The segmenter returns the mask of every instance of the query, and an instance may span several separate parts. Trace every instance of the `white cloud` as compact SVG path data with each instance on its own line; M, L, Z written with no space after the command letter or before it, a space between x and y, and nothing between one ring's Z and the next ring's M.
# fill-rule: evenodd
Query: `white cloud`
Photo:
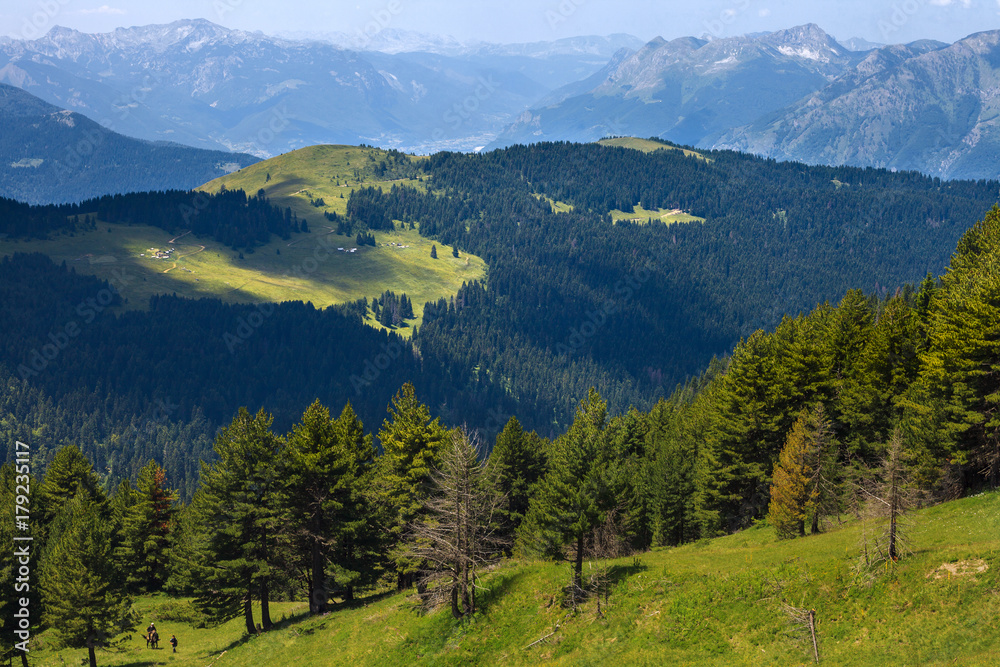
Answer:
M127 13L124 10L107 5L103 5L93 9L87 9L79 10L77 13L86 15L91 14L120 15Z
M758 11L758 16L761 17L766 17L771 15L771 9L767 8L762 9ZM1000 3L1000 0L997 0L998 3Z

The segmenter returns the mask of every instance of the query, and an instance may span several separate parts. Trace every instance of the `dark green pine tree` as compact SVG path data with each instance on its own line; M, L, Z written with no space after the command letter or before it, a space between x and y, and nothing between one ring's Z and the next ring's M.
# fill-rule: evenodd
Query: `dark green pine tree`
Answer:
M106 496L89 460L75 445L68 445L59 450L47 467L43 481L38 487L37 506L41 514L42 524L42 534L35 537L44 542L49 525L62 510L66 503L81 493L92 501L103 505L106 501Z
M389 418L385 419L378 435L383 452L378 461L373 491L381 508L383 523L386 527L387 546L393 550L393 559L397 574L397 585L399 589L410 588L420 565L407 555L401 545L406 528L422 511L423 503L431 489L431 472L440 464L439 451L448 433L436 418L431 420L428 408L417 400L413 385L407 382L394 397L388 409Z
M198 572L198 605L217 619L235 618L242 611L247 632L256 633L252 608L254 599L260 600L263 630L268 630L272 625L269 613L269 585L280 557L275 545L280 517L277 500L278 483L277 459L283 440L271 432L272 417L262 409L254 416L242 407L233 421L217 435L214 448L219 460L214 465L202 464L202 487L193 504L206 539L202 553L204 559Z
M528 511L531 496L537 483L546 472L548 443L534 432L525 432L516 417L511 417L498 437L490 457L490 463L495 467L500 492L507 497L507 507L500 512L506 517L504 534L511 539L516 532Z
M432 245L430 256L433 259L437 259L437 256L436 245Z
M348 402L335 422L336 441L350 465L345 477L352 483L343 485L337 490L341 500L341 509L334 515L338 530L331 554L333 565L333 580L347 602L353 600L356 586L373 584L377 570L384 569L386 561L371 495L371 489L377 456L372 437L364 433L364 425Z
M551 450L549 468L532 499L528 515L523 524L519 538L527 548L551 552L553 547L569 546L574 558L573 573L573 594L577 595L582 589L582 566L588 541L592 541L594 530L604 522L606 514L615 501L605 474L610 462L611 445L606 421L607 405L592 387L587 398L580 403L573 423L566 433L554 442Z
M167 581L171 538L176 508L177 494L166 485L166 472L152 459L139 473L133 502L126 511L122 522L121 543L116 554L122 566L128 587L132 591L142 593L159 591Z
M331 420L328 409L317 400L306 410L300 422L294 426L281 460L283 525L303 563L303 570L307 572L311 614L326 613L328 600L327 569L332 555L337 551L348 552L347 544L366 520L363 504L362 480L375 456L370 436L364 436L363 427L348 403L338 420Z
M68 521L66 527L51 545L47 545L45 554L40 564L40 586L45 598L43 621L51 627L61 643L70 648L88 648L90 667L96 667L96 649L112 645L114 637L135 627L137 617L132 608L132 602L116 567L112 552L112 526L98 504L81 493L68 504L62 516Z

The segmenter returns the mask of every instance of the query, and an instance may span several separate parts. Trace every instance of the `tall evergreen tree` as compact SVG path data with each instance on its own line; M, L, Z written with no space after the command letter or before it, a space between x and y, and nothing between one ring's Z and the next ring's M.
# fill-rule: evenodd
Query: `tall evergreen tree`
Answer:
M327 571L331 557L342 554L345 561L352 560L351 545L368 518L364 503L363 482L375 457L370 436L363 435L363 427L348 402L338 420L331 419L327 408L316 400L305 412L300 423L294 426L281 460L283 526L303 556L309 591L310 612L316 614L325 613L329 596ZM354 562L337 563L340 572L350 572ZM354 581L343 581L342 585L346 588Z
M607 466L611 463L607 418L607 405L592 387L587 398L580 402L574 421L566 433L553 443L548 471L538 486L538 490L532 499L528 517L522 525L520 541L535 542L535 548L544 551L569 546L573 554L573 596L582 591L582 571L584 554L596 528L603 522L614 501L606 474Z
M547 451L548 443L534 432L525 432L516 417L511 417L498 437L490 456L490 463L495 467L500 490L507 498L506 508L502 512L505 516L505 531L508 537L513 537L528 511L531 496L534 492L535 486L545 473L547 462Z
M263 630L270 629L269 600L269 584L275 573L275 564L281 558L274 548L280 518L276 496L278 488L277 459L283 441L271 431L272 417L262 409L254 416L242 407L234 420L217 435L215 445L218 462L212 465L202 464L202 489L194 505L207 541L200 570L199 605L219 619L232 618L243 612L247 633L256 633L252 608L254 599L260 600Z
M161 589L166 581L168 573L170 543L176 509L177 493L167 487L165 470L152 460L139 471L133 502L126 512L123 520L121 542L117 555L122 565L129 589L136 592L152 592Z
M431 472L440 462L439 451L448 434L436 418L432 420L428 408L417 400L413 385L406 382L393 398L388 410L389 414L377 436L384 454L378 460L377 480L377 492L384 511L384 519L390 544L401 544L407 526L422 512L423 502L430 491ZM400 589L411 585L419 564L404 553L400 552L393 556L398 577L397 584Z
M112 552L111 525L99 506L81 492L66 508L67 527L47 550L40 564L41 576L40 586L45 597L44 619L62 643L71 648L88 648L90 667L96 667L96 649L111 645L116 636L135 627L136 616L132 610L132 601L116 568Z

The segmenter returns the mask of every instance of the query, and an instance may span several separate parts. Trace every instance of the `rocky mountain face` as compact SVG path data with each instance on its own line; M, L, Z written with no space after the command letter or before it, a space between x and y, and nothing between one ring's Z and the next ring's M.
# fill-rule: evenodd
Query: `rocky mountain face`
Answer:
M777 113L725 133L714 145L773 157L814 163L871 166L918 171L947 178L1000 178L1000 62L1000 31L976 33L949 46L929 41L872 50L862 62L829 85L809 95Z
M173 141L206 148L223 148L267 156L315 143L369 143L424 152L446 148L469 150L488 143L516 114L558 86L587 77L606 63L610 44L605 37L562 44L528 45L495 53L485 46L456 55L446 52L388 53L352 51L329 43L294 41L223 28L205 20L185 20L169 24L120 29L104 34L86 34L58 27L36 41L0 40L0 81L25 89L51 103L86 114L110 129L146 139Z
M103 195L136 191L192 188L211 179L256 162L257 158L244 154L199 149L168 142L151 142L127 137L109 130L81 114L56 107L18 88L0 84L0 189L0 196L36 204L74 202Z
M775 158L818 164L869 166L915 170L947 178L1000 178L996 155L1000 154L1000 45L1000 31L977 33L950 45L931 40L884 46L848 39L857 50L847 49L813 24L763 35L728 38L707 42L695 39L654 40L633 54L615 60L588 80L556 91L506 129L493 146L548 140L590 141L606 135L653 136L699 147L740 150Z
M813 24L763 35L737 37L708 41L687 37L667 41L657 37L633 54L622 54L588 82L594 84L584 91L578 83L551 95L544 103L522 114L492 145L563 139L589 141L611 134L655 136L686 144L703 145L732 128L752 122L764 114L773 112L824 86L864 57L842 46Z

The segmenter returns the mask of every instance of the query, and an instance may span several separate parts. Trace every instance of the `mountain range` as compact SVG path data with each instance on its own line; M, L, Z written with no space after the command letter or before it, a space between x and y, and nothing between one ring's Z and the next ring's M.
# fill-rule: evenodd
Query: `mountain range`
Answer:
M35 41L0 38L0 81L24 89L49 103L88 116L110 130L152 141L167 140L200 148L246 152L263 158L315 143L368 144L426 154L442 150L468 151L553 140L593 141L609 135L654 137L700 148L738 150L782 160L912 170L946 178L996 178L1000 138L995 122L1000 76L1000 31L977 33L951 44L930 40L885 46L854 38L839 42L813 23L775 32L710 40L687 37L643 43L633 36L582 37L526 44L465 43L453 39L387 28L370 36L318 31L275 37L224 28L205 20L182 20L170 24L118 29L110 33L88 34L57 27Z
M597 74L556 91L512 123L490 147L548 140L592 141L608 135L652 136L702 148L740 150L778 159L820 164L882 167L918 171L946 178L996 178L1000 173L994 156L1000 151L1000 137L996 125L1000 84L1000 31L976 33L950 45L927 39L903 45L879 45L848 39L849 49L812 24L771 33L706 41L690 37L671 40L655 39L634 53L620 52Z
M168 24L118 29L108 34L86 34L57 26L35 41L0 39L0 81L23 88L49 102L85 114L116 131L148 140L170 140L198 147L244 151L263 157L318 143L368 143L423 152L445 149L470 150L490 142L515 115L555 88L586 77L601 68L616 49L642 42L629 36L580 38L550 44L513 46L481 45L451 56L444 52L389 53L352 51L327 42L289 40L224 28L205 20L183 20Z

